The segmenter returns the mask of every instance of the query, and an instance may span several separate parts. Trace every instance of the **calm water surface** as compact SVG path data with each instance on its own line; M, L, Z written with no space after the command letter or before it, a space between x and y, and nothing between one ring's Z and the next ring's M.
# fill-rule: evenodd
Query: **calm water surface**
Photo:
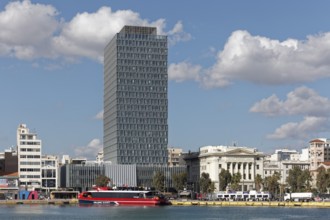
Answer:
M11 206L0 206L0 220L12 220L22 219L27 220L44 219L49 220L58 219L62 220L81 219L93 219L91 220L108 219L122 220L131 219L141 219L145 220L150 219L161 220L165 219L184 220L190 220L203 219L207 220L232 219L242 219L246 220L251 219L267 219L271 220L286 219L316 219L320 220L325 219L330 220L330 209L323 208L296 208L274 207L221 207L191 206L184 207L176 206L155 207L131 206L92 206L88 207L84 206L77 206L39 205L13 205Z

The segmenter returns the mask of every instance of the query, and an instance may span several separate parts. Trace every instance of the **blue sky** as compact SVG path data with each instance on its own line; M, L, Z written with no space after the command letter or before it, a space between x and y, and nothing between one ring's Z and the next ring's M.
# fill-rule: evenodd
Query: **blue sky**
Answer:
M0 8L0 151L16 145L16 129L19 124L24 123L43 141L43 153L48 154L95 157L97 151L102 148L103 126L102 121L103 95L103 47L124 24L157 26L159 33L169 35L169 146L195 151L206 145L228 145L235 143L241 146L253 147L269 154L277 148L300 149L307 146L311 139L317 137L329 137L330 121L330 78L330 1L313 2L300 0L284 1L187 1L135 1L131 0L111 1L107 0L83 1L32 1L0 1Z

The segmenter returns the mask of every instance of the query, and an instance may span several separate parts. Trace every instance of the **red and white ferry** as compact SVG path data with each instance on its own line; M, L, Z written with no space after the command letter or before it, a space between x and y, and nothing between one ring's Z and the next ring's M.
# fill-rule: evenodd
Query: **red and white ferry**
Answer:
M121 190L103 189L97 188L92 190L80 193L78 197L79 204L96 204L119 205L169 205L170 203L164 196L153 191L139 190Z

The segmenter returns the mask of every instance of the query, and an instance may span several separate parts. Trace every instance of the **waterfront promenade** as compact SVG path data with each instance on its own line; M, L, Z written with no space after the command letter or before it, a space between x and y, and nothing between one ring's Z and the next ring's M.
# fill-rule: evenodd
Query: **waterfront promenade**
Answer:
M330 208L330 202L289 202L267 201L210 201L188 200L187 201L181 200L171 200L171 204L174 206L226 206L230 207L230 206L234 207L238 206L242 207L243 206L266 207L293 207L316 208ZM51 200L0 200L0 205L38 205L36 204L45 205L74 205L78 204L78 199L53 199Z

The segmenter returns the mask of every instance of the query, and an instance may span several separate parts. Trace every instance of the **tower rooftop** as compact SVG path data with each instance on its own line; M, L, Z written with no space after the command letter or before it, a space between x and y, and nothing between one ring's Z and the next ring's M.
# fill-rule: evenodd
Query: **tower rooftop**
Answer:
M157 28L155 27L136 26L125 26L121 29L120 33L123 34L135 34L152 35L157 35Z

